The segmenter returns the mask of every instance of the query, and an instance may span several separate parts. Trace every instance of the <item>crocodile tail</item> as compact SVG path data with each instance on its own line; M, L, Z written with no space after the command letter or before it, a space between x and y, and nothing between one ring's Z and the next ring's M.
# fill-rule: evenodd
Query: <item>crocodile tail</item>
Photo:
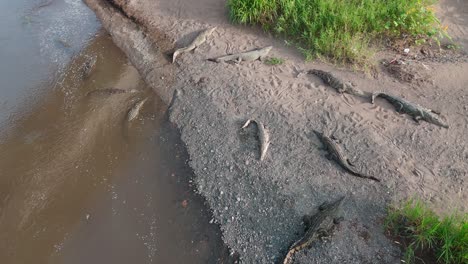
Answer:
M176 58L180 52L180 48L179 50L177 50L173 53L172 62L173 64L175 62Z
M190 46L182 48L175 50L174 54L173 52L173 57L172 62L174 63L176 59L177 56L182 53L185 52L195 49L194 48L192 45L188 45Z
M365 174L359 172L347 165L346 164L346 169L353 175L357 177L373 180L379 182L380 182L380 179L376 178L373 176L372 176Z
M285 258L284 259L283 264L292 264L293 258L293 254L297 251L293 248L290 250L289 250Z
M372 176L365 174L355 173L357 174L353 174L359 177L372 180L377 182L381 182L381 180L373 176Z
M367 178L373 180L377 182L381 182L381 180L372 176L367 176Z
M372 180L377 182L381 182L381 180L373 176L366 175L358 173L353 173L353 175L354 175L361 178Z
M322 139L324 135L324 134L318 131L313 129L314 130L312 130L315 135L321 140L322 140Z

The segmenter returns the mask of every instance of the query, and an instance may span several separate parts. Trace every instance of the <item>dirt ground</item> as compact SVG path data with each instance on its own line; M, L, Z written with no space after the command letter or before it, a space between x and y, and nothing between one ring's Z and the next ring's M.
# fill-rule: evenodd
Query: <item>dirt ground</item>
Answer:
M281 259L291 244L302 235L302 215L315 212L319 204L347 195L343 210L344 220L328 242L320 242L296 255L295 263L400 263L401 253L397 246L384 235L383 220L387 204L414 197L422 199L441 214L456 210L467 213L468 130L468 64L465 56L442 55L449 59L418 59L419 53L411 50L411 59L400 52L383 52L377 57L389 60L397 59L414 66L423 81L410 82L387 75L384 65L375 77L315 61L305 63L300 54L282 41L258 30L229 24L225 1L213 0L145 1L115 0L118 10L100 0L85 0L95 11L105 27L150 85L169 102L173 91L177 90L170 109L170 119L180 130L190 156L190 164L195 173L197 189L206 199L213 213L214 221L220 224L224 240L233 252L239 252L242 263L271 263ZM450 128L444 129L424 122L418 125L407 116L397 114L392 106L380 100L374 105L365 100L337 93L314 76L298 73L313 68L326 70L368 92L382 90L441 112ZM448 25L449 33L457 43L464 46L459 52L466 52L468 48L468 2L461 0L443 0L438 9L442 24ZM379 183L354 177L326 158L312 129L332 133L339 139L348 156L360 170L383 180ZM275 46L269 56L284 58L286 63L271 67L259 61L238 64L214 63L206 58L267 46ZM218 26L207 42L193 52L182 54L173 65L169 63L169 51L188 44L198 32L210 26ZM244 131L239 128L250 118L263 122L269 131L272 143L264 161L260 162L255 125ZM148 34L133 34L144 29ZM139 23L141 27L135 27L132 21Z

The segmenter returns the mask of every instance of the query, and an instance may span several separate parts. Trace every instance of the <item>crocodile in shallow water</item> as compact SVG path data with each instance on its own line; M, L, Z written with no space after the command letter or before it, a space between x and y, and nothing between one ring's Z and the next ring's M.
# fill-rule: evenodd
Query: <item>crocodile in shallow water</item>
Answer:
M127 115L127 121L129 122L136 118L138 116L141 109L148 99L149 98L145 98L135 103L129 111Z
M314 130L314 133L318 136L322 143L324 149L328 151L327 158L335 161L348 172L357 177L364 178L380 182L380 180L372 176L366 175L362 173L357 171L354 166L349 160L343 153L343 151L334 137L330 137L325 135L324 134Z
M340 209L342 204L345 199L345 195L334 202L330 203L325 203L320 206L318 211L315 215L311 216L308 215L304 216L304 222L307 229L305 234L289 248L289 251L284 259L283 264L290 264L293 262L293 258L294 254L303 249L312 245L313 243L321 238L330 234L335 226L341 220L339 216Z
M436 111L429 109L423 107L417 104L409 102L401 98L381 92L374 92L372 95L371 103L374 104L376 98L381 97L385 99L393 105L399 113L405 113L413 117L413 118L417 123L421 120L431 123L444 128L449 128L449 126L442 121L438 116L440 113Z
M213 28L209 28L203 31L186 47L182 48L176 50L173 54L172 62L174 63L178 55L184 52L187 52L193 50L197 48L204 43L207 39L216 29L216 27L211 27Z
M93 56L87 56L80 69L81 77L84 80L88 78L96 68L97 56L95 55Z
M226 62L230 61L239 63L243 61L253 61L258 59L261 60L266 56L267 56L270 51L272 48L272 46L268 46L263 48L241 53L224 56L218 58L210 59L211 61L220 62Z
M126 93L135 93L139 91L135 89L128 90L116 88L105 88L103 89L99 89L91 91L86 94L86 96L105 95L121 94Z

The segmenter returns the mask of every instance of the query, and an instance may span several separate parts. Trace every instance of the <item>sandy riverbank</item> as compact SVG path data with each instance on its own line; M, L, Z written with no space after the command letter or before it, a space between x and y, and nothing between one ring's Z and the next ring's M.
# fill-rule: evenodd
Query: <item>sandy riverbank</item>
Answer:
M195 173L198 191L207 199L215 220L220 224L226 244L239 253L244 263L269 263L282 257L288 247L302 232L301 218L304 214L314 212L319 204L346 194L348 198L344 206L344 221L329 242L315 245L312 254L299 253L296 259L301 263L399 263L399 248L384 236L382 222L387 204L415 196L421 198L442 213L455 209L466 212L468 160L467 134L468 122L468 93L466 89L468 64L466 60L444 63L428 60L424 62L425 75L430 77L422 83L402 83L382 73L373 78L317 62L305 63L299 54L279 40L255 30L229 25L224 1L207 0L193 1L116 1L119 10L106 1L86 0L113 37L116 44L123 50L145 79L168 103L174 90L180 91L171 104L170 119L178 127L191 159L190 164ZM328 70L365 91L383 90L442 112L451 129L445 129L426 123L419 125L406 116L396 114L391 106L379 100L376 105L350 96L341 96L313 76L296 74L301 70L313 68ZM311 133L312 129L330 131L341 141L348 155L360 169L383 180L377 183L353 177L325 158L319 140ZM206 60L217 56L261 47L273 44L272 56L285 58L287 62L278 66L269 66L259 61L240 64L218 64ZM466 32L468 24L456 17L466 17L468 3L447 0L442 3L441 18L457 26L455 36L462 43L468 39ZM265 160L259 163L255 128L240 131L243 122L250 117L262 121L270 131L272 144ZM170 50L188 44L198 32L209 26L219 27L208 41L194 52L181 55L175 64L169 64ZM449 16L447 12L456 12L459 16Z

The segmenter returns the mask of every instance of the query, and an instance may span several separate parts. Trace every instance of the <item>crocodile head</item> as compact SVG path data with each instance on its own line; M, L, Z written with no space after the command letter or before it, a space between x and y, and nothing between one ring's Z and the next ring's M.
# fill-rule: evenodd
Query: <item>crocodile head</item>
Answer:
M423 119L426 121L434 124L447 129L449 128L449 126L437 116L433 114L430 113L423 116Z
M207 35L211 35L217 28L218 27L214 27L210 28L206 31L207 33Z
M268 47L264 47L262 50L268 53L273 47L274 46L266 46Z

